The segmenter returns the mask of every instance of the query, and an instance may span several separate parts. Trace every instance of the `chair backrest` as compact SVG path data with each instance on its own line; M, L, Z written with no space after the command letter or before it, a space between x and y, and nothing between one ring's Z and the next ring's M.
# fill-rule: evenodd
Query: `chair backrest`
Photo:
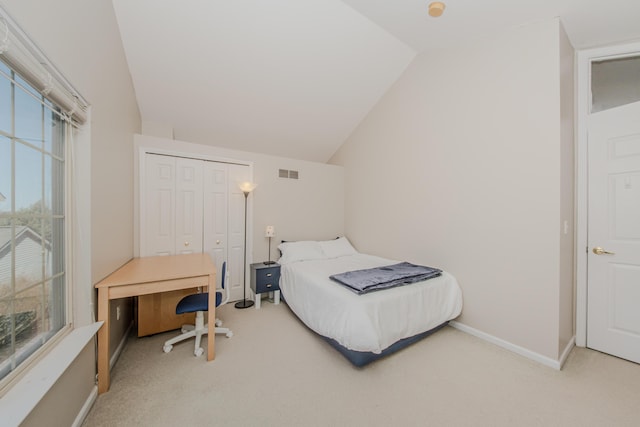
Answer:
M225 285L227 277L226 261L224 261L222 265L221 272L221 288L222 292L217 292L221 294L221 302L216 306L220 306L225 304L229 301L230 295L230 293L225 289Z
M221 288L223 289L225 288L226 274L226 262L227 261L223 262L221 272Z

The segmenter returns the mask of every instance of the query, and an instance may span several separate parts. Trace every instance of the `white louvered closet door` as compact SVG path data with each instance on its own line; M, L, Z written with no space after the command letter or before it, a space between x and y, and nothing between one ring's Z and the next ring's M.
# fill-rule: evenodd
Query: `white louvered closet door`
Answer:
M214 162L204 162L203 214L204 248L204 252L209 253L214 261L217 271L221 272L222 264L227 258L228 190L228 169L227 164ZM218 287L222 278L217 277Z
M170 255L175 253L175 202L176 180L175 174L176 164L176 158L172 157L147 154L145 158L144 178L142 191L140 219L141 232L140 247L140 256Z
M202 253L203 247L203 161L191 159L176 158L176 227L175 254L181 254Z
M232 302L243 298L244 271L243 270L245 241L244 228L244 194L239 190L238 183L250 180L250 170L249 166L206 161L204 165L204 251L211 255L220 273L223 261L227 261L228 281L226 285ZM252 254L247 254L247 266L250 262ZM247 296L250 291L249 282L247 274ZM249 218L248 231L250 236L251 223ZM221 278L217 276L217 283L219 287Z
M198 160L177 158L169 156L147 154L145 160L145 178L141 190L144 202L141 206L141 237L140 256L147 256L198 253L202 251L203 246L202 235L203 226L202 221L203 162Z
M251 180L251 168L246 165L160 155L146 153L141 177L140 194L140 257L201 252L209 253L214 261L218 271L221 271L222 263L226 260L230 276L227 284L232 301L242 299L245 274L248 289L249 274L242 266L251 264L251 253L247 253L246 265L244 261L245 237L244 233L245 197L238 187L239 183ZM251 235L251 215L249 210L247 233ZM252 194L248 201L248 207L252 205ZM221 284L218 276L217 285Z

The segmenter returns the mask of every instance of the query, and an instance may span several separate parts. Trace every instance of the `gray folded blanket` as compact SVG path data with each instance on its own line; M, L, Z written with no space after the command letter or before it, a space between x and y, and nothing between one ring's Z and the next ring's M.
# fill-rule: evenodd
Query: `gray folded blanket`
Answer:
M346 272L329 276L331 279L345 286L349 289L358 294L381 290L422 281L440 276L442 272L440 269L412 264L407 262L402 262L397 264L381 267Z

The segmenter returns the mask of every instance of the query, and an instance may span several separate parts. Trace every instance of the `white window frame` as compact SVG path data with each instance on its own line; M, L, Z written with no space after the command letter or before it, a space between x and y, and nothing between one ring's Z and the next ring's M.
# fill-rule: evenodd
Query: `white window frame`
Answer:
M66 117L58 117L58 123L62 124L63 128L59 130L59 136L62 140L62 153L55 153L56 149L52 144L49 151L42 144L44 139L36 144L24 140L10 130L7 135L4 131L1 135L13 141L12 147L22 146L34 153L38 153L42 158L51 157L53 167L53 162L57 161L62 168L63 187L61 196L64 203L62 212L53 212L56 200L51 200L52 220L62 220L64 233L61 237L64 245L62 254L56 254L64 257L64 265L58 265L61 271L46 273L47 260L43 258L39 261L43 264L37 267L42 273L37 281L33 282L29 287L35 291L43 290L47 287L47 283L51 281L51 286L62 277L64 285L64 306L61 314L56 306L47 318L44 312L39 313L44 321L50 323L52 319L56 325L62 325L59 327L54 325L52 330L43 330L28 344L18 352L12 355L4 365L5 368L11 368L9 374L0 380L0 384L2 388L28 366L30 361L57 339L68 332L71 317L69 308L72 302L69 296L70 292L68 270L69 265L67 252L70 233L66 227L67 219L66 215L70 208L66 194L72 187L67 185L69 176L67 172L69 165L66 160L69 150L66 145L73 142L70 134L74 131L70 128L71 125ZM34 105L40 104L40 120L37 125L40 133L44 131L49 115L60 115L55 109L59 106L49 104L44 102L43 96L35 96L29 83L21 83L17 80L19 76L15 70L12 74L0 76L11 82L12 89L11 106L13 124L19 119L16 115L16 96L18 92L33 98ZM16 158L11 158L11 180L15 187L11 189L12 199L7 202L12 204L16 196L15 192L20 184L16 182L15 168L19 166ZM13 255L10 270L12 274L11 283L15 278L15 269L16 265L13 259L16 255L16 235L12 235L11 242ZM45 182L46 166L44 162L40 166L40 172L42 176L41 203L45 202ZM13 219L24 219L24 217L13 212L11 224L14 232L16 231ZM51 181L54 198L57 186ZM5 364L9 362L18 364L12 368ZM43 300L41 310L47 305ZM63 319L55 319L56 313ZM44 138L44 134L40 135Z

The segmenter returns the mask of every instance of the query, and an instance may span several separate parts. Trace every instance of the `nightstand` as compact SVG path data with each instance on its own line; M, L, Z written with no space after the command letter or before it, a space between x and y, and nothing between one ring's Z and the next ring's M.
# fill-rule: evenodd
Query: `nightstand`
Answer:
M260 309L262 293L270 292L274 292L274 304L280 304L280 290L279 286L280 272L280 265L276 263L267 265L261 262L262 263L255 263L250 265L251 269L250 285L255 295L255 305L256 309Z

